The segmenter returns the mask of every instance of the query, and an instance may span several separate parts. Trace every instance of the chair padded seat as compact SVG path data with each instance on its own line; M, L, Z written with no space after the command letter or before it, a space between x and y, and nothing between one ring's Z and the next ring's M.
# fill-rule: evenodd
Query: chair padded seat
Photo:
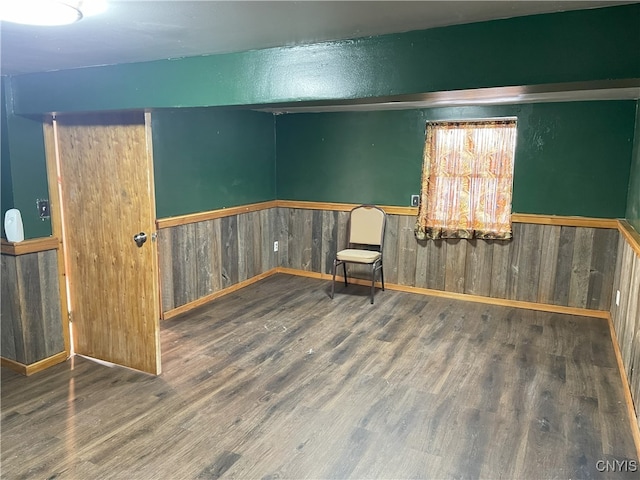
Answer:
M368 264L373 263L381 257L380 252L368 250L352 249L346 249L337 253L337 259L341 261L360 263Z

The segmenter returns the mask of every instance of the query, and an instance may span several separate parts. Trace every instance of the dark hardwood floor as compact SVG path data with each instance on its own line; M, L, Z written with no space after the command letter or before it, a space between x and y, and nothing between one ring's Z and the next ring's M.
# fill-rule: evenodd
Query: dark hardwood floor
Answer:
M328 297L329 282L277 274L162 325L163 375L154 377L118 367L109 367L78 357L27 378L2 368L1 477L8 479L193 479L224 478L250 479L311 478L638 478L637 458L608 325L604 320L498 307L390 291L376 293L375 305L369 305L367 287L339 286L333 302ZM627 465L614 472L613 465Z

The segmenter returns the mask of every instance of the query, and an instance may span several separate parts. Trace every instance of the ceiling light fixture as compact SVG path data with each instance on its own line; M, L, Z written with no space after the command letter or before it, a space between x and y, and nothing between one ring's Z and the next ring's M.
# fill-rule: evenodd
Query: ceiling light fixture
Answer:
M86 16L102 12L106 9L106 0L69 0L65 1L57 0L4 0L0 6L0 20L20 24L40 26L53 26L68 25L77 22Z

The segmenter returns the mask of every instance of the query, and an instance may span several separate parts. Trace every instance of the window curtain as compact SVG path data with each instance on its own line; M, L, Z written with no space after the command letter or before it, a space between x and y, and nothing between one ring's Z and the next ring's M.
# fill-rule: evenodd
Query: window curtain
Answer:
M436 122L427 124L422 173L421 198L415 232L416 237L420 240L446 238L463 238L508 239L512 237L511 220L511 206L514 158L516 137L516 120L493 120L466 122Z

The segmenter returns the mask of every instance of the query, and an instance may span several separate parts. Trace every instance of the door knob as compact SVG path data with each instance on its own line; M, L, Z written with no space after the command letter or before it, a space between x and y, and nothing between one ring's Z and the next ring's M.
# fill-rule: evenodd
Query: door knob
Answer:
M133 239L138 247L142 247L142 245L146 242L147 238L147 237L146 233L142 232L138 233L139 234L134 235Z

